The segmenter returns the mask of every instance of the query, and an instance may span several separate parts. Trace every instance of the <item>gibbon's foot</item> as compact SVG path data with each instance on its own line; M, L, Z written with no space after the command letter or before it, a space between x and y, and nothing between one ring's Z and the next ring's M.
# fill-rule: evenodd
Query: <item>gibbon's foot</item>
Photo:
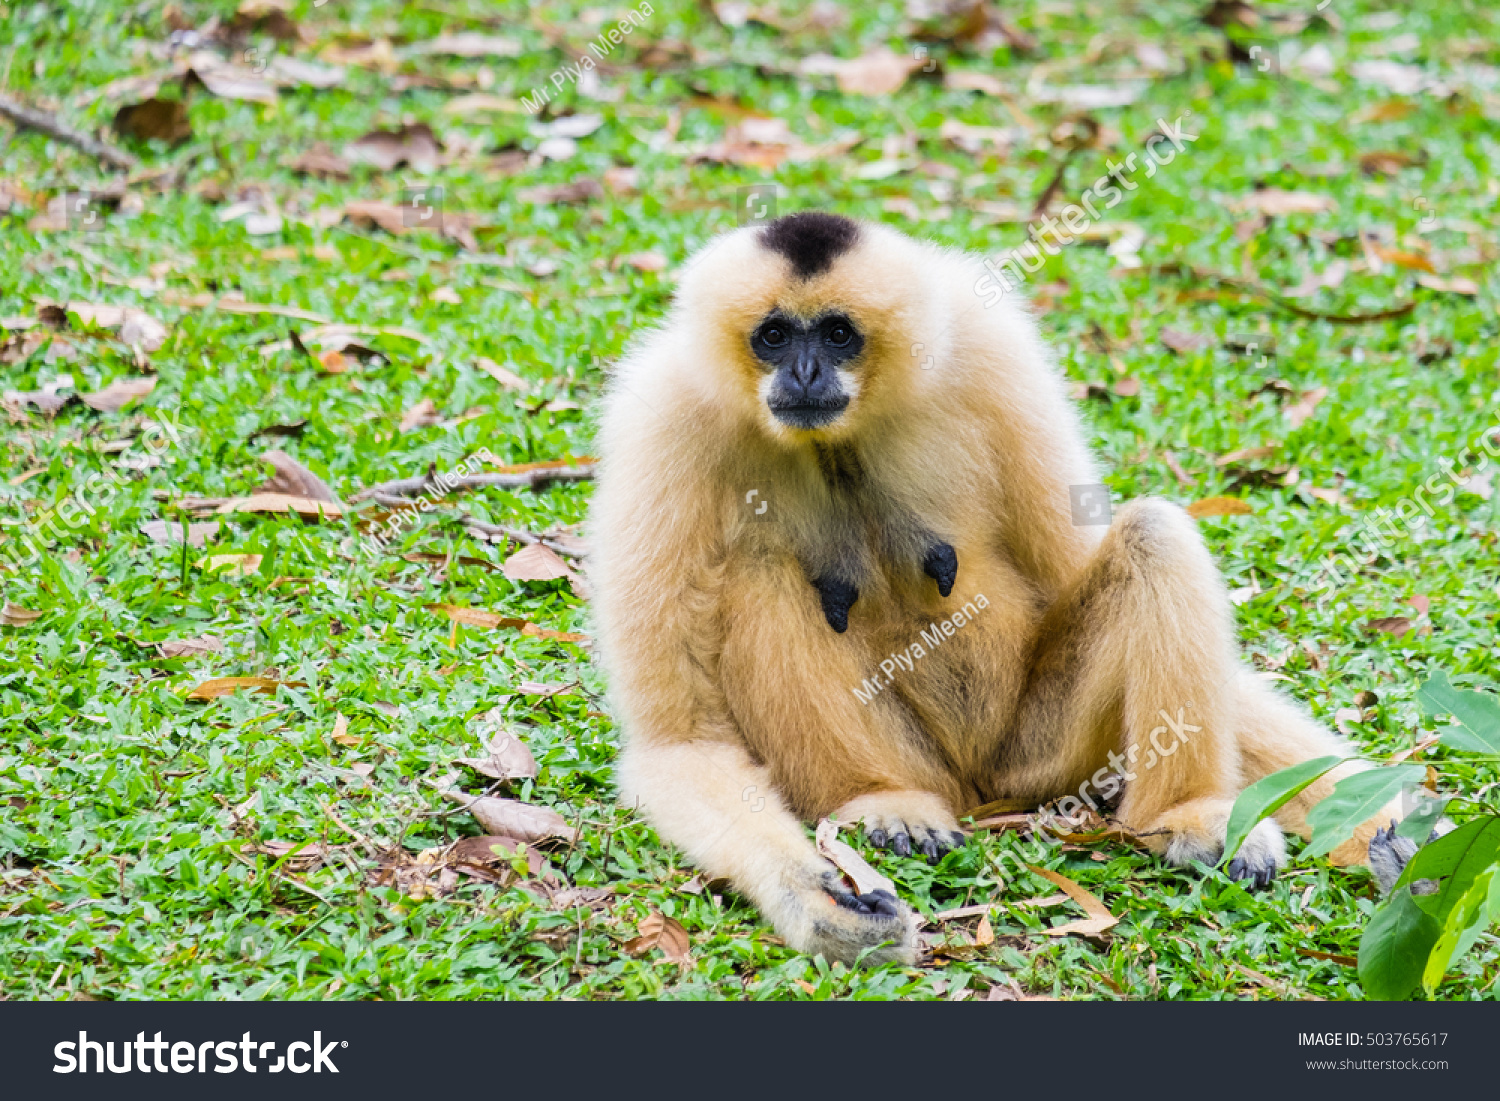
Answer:
M849 611L858 599L858 588L852 583L834 576L823 576L812 582L819 593L821 606L828 624L835 632L843 633L847 630Z
M1369 843L1368 850L1368 863L1381 895L1390 895L1406 866L1419 847L1412 840L1396 835L1397 822L1393 818L1388 828L1376 830ZM1429 879L1415 880L1410 886L1412 893L1418 895L1435 893L1439 882ZM1436 827L1428 838L1429 843L1446 831Z
M890 849L903 858L917 851L934 863L946 853L964 845L967 838L941 799L927 792L882 792L855 798L838 810L835 816L844 821L860 820L869 843L878 848Z
M795 946L806 952L851 965L861 960L865 965L874 966L892 962L912 965L918 959L917 922L911 910L886 891L878 890L860 896L849 892L842 874L830 866L819 881L819 889L808 896L809 920L806 933L796 938Z
M1231 880L1242 881L1252 888L1266 888L1273 882L1280 865L1286 861L1286 844L1284 835L1275 821L1265 818L1254 827L1228 866L1227 872Z
M950 544L939 542L932 545L926 552L923 562L923 571L937 582L940 595L945 598L949 596L956 580L958 564L955 550Z

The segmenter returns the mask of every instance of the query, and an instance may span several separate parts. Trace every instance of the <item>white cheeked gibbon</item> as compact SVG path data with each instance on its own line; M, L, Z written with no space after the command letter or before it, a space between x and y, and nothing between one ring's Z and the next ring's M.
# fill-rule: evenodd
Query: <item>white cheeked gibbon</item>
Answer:
M1231 805L1244 786L1280 768L1349 748L1240 663L1227 590L1193 521L1177 506L1152 498L1125 504L1107 527L1075 524L1069 488L1100 482L1062 378L1029 313L1011 297L975 309L980 260L875 225L810 211L726 234L692 261L666 325L645 337L616 367L603 408L592 522L595 625L611 697L625 737L617 770L621 795L698 866L752 899L790 947L848 962L914 961L916 922L907 906L882 891L857 896L812 844L803 823L827 816L862 824L871 844L936 857L965 840L956 815L989 800L1047 801L1112 782L1118 819L1172 864L1219 861ZM1306 810L1358 764L1343 765L1254 829L1227 872L1263 887L1286 857L1282 827L1307 835ZM1332 855L1337 863L1363 862L1372 833L1400 811L1393 804ZM1164 716L1183 736L1165 745Z

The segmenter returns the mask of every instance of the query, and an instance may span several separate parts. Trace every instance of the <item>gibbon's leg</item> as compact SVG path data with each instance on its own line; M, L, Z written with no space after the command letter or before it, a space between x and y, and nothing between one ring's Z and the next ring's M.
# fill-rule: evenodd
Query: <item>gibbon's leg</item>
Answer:
M726 878L757 906L791 948L852 964L868 949L865 963L913 963L917 959L915 918L884 890L858 896L848 893L840 873L817 853L797 818L787 809L775 791L768 769L754 764L744 747L720 741L654 742L634 735L621 753L618 773L625 804L636 803L663 837L682 848L694 864L712 876Z
M1274 772L1306 760L1330 755L1353 756L1357 751L1340 737L1322 727L1303 710L1247 671L1241 673L1238 685L1240 738L1246 785ZM1352 761L1325 775L1277 812L1276 817L1285 829L1310 838L1306 817L1312 806L1328 795L1340 779L1371 766ZM1329 861L1340 866L1363 863L1369 859L1370 843L1379 830L1404 817L1399 796L1357 828L1353 837L1330 852Z
M1192 520L1177 506L1146 498L1124 507L1079 577L1044 615L1013 735L999 747L998 793L1043 800L1065 795L1060 806L1094 804L1121 792L1118 818L1171 863L1216 862L1222 852L1229 812L1243 784L1236 711L1238 666L1231 609L1220 576ZM1267 884L1285 855L1285 841L1275 821L1258 824L1229 868L1232 876Z

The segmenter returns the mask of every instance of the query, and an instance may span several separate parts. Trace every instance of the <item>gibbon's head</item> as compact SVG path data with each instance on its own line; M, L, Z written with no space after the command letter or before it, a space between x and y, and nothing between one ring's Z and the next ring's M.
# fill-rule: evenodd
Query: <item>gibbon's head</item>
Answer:
M923 280L934 250L888 229L821 212L802 212L727 234L695 257L683 282L680 313L694 328L694 345L708 352L700 362L716 391L742 403L742 413L775 437L835 439L853 433L863 421L899 402L908 392L917 366L915 320L927 311Z

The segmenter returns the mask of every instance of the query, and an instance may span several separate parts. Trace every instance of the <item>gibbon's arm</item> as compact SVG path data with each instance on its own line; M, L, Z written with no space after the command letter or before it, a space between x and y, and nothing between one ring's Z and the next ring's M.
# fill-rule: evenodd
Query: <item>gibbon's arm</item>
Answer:
M752 759L716 682L723 631L719 598L724 569L725 529L733 502L710 449L722 438L712 407L693 400L691 386L673 385L650 357L668 354L661 337L621 365L601 421L601 454L605 457L594 496L590 576L595 584L595 621L614 706L625 732L618 770L622 802L639 808L662 836L711 876L727 878L765 914L791 946L850 962L871 948L870 961L916 958L910 912L887 896L851 896L834 867L817 855L803 828L776 792L769 771Z

